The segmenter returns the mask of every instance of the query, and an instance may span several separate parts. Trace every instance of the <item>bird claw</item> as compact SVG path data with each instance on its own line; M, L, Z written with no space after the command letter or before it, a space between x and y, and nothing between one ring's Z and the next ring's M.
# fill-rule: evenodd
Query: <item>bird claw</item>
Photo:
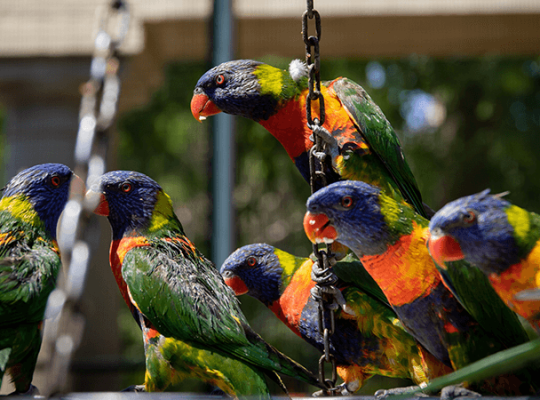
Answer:
M333 304L337 304L337 306L333 306L336 310L338 305L344 312L352 316L357 316L356 312L349 306L347 304L341 291L337 288L333 286L314 286L310 292L312 297L316 299L320 298L324 294L330 295L334 298Z
M387 398L387 396L408 394L412 397L428 397L428 395L422 392L421 393L422 387L420 386L410 386L406 387L401 387L389 389L381 389L376 391L374 395L377 400L382 400Z
M320 152L313 152L322 163L326 154L331 156L333 166L336 167L335 162L336 157L338 156L340 152L337 140L333 137L331 133L323 127L319 125L315 125L312 129L313 129L313 134L308 138L313 142L315 142L314 135L315 135L323 141L325 146L325 152L321 153L325 155L321 158L316 155Z
M441 394L440 396L441 400L452 400L459 397L481 397L481 394L478 393L471 390L467 389L460 385L453 385L445 387L441 390Z
M344 312L352 316L356 316L356 312L351 308L348 306L341 291L332 285L331 287L324 287L323 290L324 291L329 294L333 295L334 299Z
M339 151L338 143L334 136L327 130L322 126L318 125L314 127L313 132L319 138L324 141L328 151L326 153L333 156L333 151L338 155Z
M339 396L337 395L345 396L349 396L353 395L353 391L349 390L346 383L343 383L337 386L336 386L332 392L323 390L320 390L312 394L312 397L321 397L329 395L326 393L330 392L330 396Z
M32 396L32 397L41 395L40 394L39 389L35 386L31 384L30 385L29 389L25 392L21 392L15 391L9 394L8 396Z
M145 385L143 384L141 385L133 385L126 388L121 391L122 392L134 392L138 393L145 392Z
M514 296L514 299L520 301L529 301L540 300L540 289L532 289L530 290L525 290L521 291Z
M333 272L331 268L321 268L317 260L312 267L311 279L315 282L319 284L331 284L337 281L337 278Z

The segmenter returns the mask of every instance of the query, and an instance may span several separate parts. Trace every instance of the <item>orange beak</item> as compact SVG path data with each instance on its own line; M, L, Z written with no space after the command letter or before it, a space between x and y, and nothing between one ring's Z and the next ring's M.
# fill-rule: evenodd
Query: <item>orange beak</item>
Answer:
M95 214L102 216L109 216L110 212L108 203L104 195L102 194L101 194L99 203L94 211Z
M241 278L235 276L231 278L224 278L224 282L232 289L237 296L247 293L249 290L246 285Z
M430 238L428 246L431 255L437 264L443 268L445 268L444 262L449 261L455 261L463 259L464 255L459 244L455 239L448 235L444 235L436 238Z
M220 113L221 111L210 99L206 94L203 93L199 94L194 94L191 101L191 111L195 119L201 122L208 116L214 115Z
M305 232L310 241L314 243L330 243L337 239L338 235L335 229L331 224L329 218L324 214L315 214L308 212L305 215L303 223Z

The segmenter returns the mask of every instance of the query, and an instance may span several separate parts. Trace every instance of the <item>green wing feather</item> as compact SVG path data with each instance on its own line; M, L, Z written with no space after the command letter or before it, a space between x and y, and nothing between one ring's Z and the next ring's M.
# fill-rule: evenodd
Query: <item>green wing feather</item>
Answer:
M60 257L53 249L53 244L44 238L46 232L34 231L31 226L13 220L7 212L0 212L0 219L1 228L0 233L5 235L0 242L0 327L6 327L20 323L36 323L42 320L48 297L55 286L57 277L61 264Z
M61 264L59 256L55 251L52 241L45 239L46 233L42 230L16 220L6 211L0 211L0 218L0 384L3 375L8 369L18 391L26 391L31 381L41 343L40 323L43 319L48 297L54 288Z
M122 273L132 297L140 311L149 319L159 332L168 337L173 337L186 341L203 343L207 346L230 344L247 345L248 343L240 322L243 317L239 310L238 301L228 293L227 288L216 283L219 277L209 262L205 261L197 263L184 257L173 257L153 247L145 247L129 250L123 262Z
M413 174L404 157L399 140L393 128L380 109L372 100L362 87L349 79L341 78L333 82L333 89L341 102L352 118L357 128L373 151L382 162L397 185L404 198L408 200L422 216L426 216L419 189Z
M464 307L469 314L473 316L486 331L490 332L495 336L507 347L519 345L530 339L516 314L508 308L494 290L486 276L476 267L471 265L464 261L446 262L447 270L439 270L446 284Z
M139 309L160 333L227 356L242 360L257 367L286 374L303 380L315 386L319 386L315 377L306 369L277 351L251 330L240 309L238 301L232 292L224 283L220 275L211 263L198 253L188 254L181 248L170 242L156 241L153 247L136 248L129 251L123 261L122 274L133 300Z
M218 353L193 346L174 338L167 338L162 335L148 335L150 327L148 322L145 318L141 318L141 325L145 342L146 367L147 371L145 382L146 390L151 392L158 391L181 391L185 385L183 381L187 378L195 376L212 385L216 385L228 394L234 397L245 398L243 397L270 399L268 388L261 369L256 368L239 360L224 356Z

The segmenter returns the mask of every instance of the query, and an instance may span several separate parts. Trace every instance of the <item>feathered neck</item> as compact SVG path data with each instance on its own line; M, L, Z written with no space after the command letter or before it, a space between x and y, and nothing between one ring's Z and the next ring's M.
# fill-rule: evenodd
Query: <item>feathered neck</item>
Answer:
M289 284L293 276L304 263L307 259L305 258L297 257L286 252L278 249L274 249L274 254L278 257L281 268L281 282L280 293L282 294L284 290Z
M143 236L150 238L153 237L167 236L170 231L184 235L183 227L174 213L170 197L161 190L156 194L155 202L148 203L140 210L138 214L122 215L111 214L109 218L113 231L113 240L116 240L128 237Z
M18 194L18 195L3 197L0 202L0 209L9 212L15 219L39 229L40 228L47 232L51 238L56 239L56 228L58 217L58 215L54 221L50 217L47 221L43 221L28 198L22 194Z
M380 209L390 233L395 240L401 236L410 234L416 226L423 228L428 227L429 221L415 212L411 205L403 201L401 203L383 193L381 193L379 200Z
M261 96L269 95L274 98L278 102L276 110L283 106L288 101L296 97L304 90L308 88L307 69L304 64L298 60L294 60L291 64L288 72L266 64L262 64L256 67L253 73L257 78L259 86L259 92Z

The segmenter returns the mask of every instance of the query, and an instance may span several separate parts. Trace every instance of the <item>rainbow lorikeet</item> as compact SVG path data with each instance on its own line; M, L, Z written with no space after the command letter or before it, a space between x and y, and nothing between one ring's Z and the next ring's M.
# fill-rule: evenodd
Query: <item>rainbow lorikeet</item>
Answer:
M211 385L216 386L232 396L237 397L247 394L255 396L267 390L263 375L257 371L253 371L252 367L227 356L191 345L184 341L162 335L155 329L149 321L139 314L143 337L146 361L145 385L141 386L137 385L133 389L137 391L153 392L158 391L175 391L179 389L183 380L187 378L195 377Z
M168 382L169 375L194 377L215 385L234 397L255 396L267 399L269 395L263 373L280 383L277 371L321 388L313 374L269 345L251 329L240 309L238 301L211 262L200 253L185 235L181 224L174 213L170 198L155 181L143 174L129 171L113 171L100 177L99 189L91 189L101 194L101 200L95 212L108 217L113 233L110 255L110 264L121 292L132 313L143 329L146 348L146 376L145 385L147 390L159 390L174 382Z
M340 279L337 284L346 302L346 311L338 311L335 322L335 332L332 336L330 352L336 358L338 375L345 381L340 388L343 393L352 393L359 389L371 376L376 375L411 379L418 384L426 383L433 378L453 371L437 360L421 347L410 334L404 330L381 290L367 272L359 273L363 269L360 262L351 260L350 257L332 266L334 271ZM220 271L227 284L239 295L246 293L262 302L295 333L322 352L324 348L324 340L318 326L318 304L309 293L315 284L311 279L313 259L297 257L266 244L251 244L238 249L226 259Z
M31 384L36 363L41 344L41 333L48 296L54 290L61 263L56 237L57 222L67 201L72 171L63 164L41 164L24 170L15 176L6 186L0 204L0 386L5 372L10 375L16 389L16 393L37 394L37 389Z
M514 205L497 195L491 195L488 190L480 193L458 199L444 206L434 217L429 226L430 232L429 248L431 254L438 264L445 268L444 262L465 259L479 268L488 278L495 290L510 308L529 321L535 329L540 330L540 298L519 300L519 293L537 290L540 286L540 216Z
M310 137L313 131L307 126L306 111L306 96L308 92L307 66L299 60L292 61L288 72L260 62L249 60L238 60L223 63L207 71L197 82L190 109L197 120L222 112L246 117L259 123L271 133L283 146L304 178L309 182L309 151L314 144ZM422 215L426 215L417 183L405 159L396 133L380 109L361 86L346 78L339 78L321 84L321 91L325 101L325 120L323 126L330 135L324 139L328 146L331 157L326 157L324 168L329 184L341 179L358 180L368 182L383 189L398 201L407 201ZM312 118L318 117L318 107L313 106Z
M416 213L410 206L396 201L379 189L363 182L346 181L335 183L315 193L308 199L304 227L309 238L314 242L330 242L337 240L355 252L366 269L382 289L405 328L439 360L455 369L460 368L503 349L525 342L528 338L517 317L495 296L496 301L478 305L475 310L483 309L485 313L491 315L491 320L484 318L481 323L466 310L443 281L426 247L428 221ZM515 394L526 393L530 388L527 376L505 375L473 386L476 390L496 394ZM481 291L486 288L482 284L469 286L471 291ZM515 331L518 337L512 337L499 332L506 329ZM502 320L501 315L509 316Z

